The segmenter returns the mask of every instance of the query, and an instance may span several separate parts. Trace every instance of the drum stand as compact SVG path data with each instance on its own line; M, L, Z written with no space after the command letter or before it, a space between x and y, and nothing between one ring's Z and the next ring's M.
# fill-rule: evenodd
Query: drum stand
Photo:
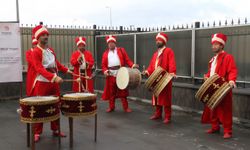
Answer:
M69 117L68 119L69 123L69 130L70 138L69 136L70 140L69 138L70 142L70 148L74 147L73 146L73 117ZM96 143L97 139L97 112L95 115L95 119L94 134L94 140ZM84 87L83 89L81 85L82 85L82 83L81 76L80 77L79 88L79 92L81 92L81 87L84 91ZM85 88L88 92L88 85L87 80L85 77L85 84L86 86ZM87 76L87 67L85 70L85 76L86 78ZM79 74L81 75L80 68L79 69Z
M27 123L27 147L29 147L31 148L31 150L35 150L35 143L34 139L35 131L35 124L33 123ZM60 117L58 120L58 133L60 134L61 133L60 122ZM58 139L59 148L61 145L61 137L59 134ZM30 135L30 126L31 128L31 136ZM31 147L30 147L30 143L31 143ZM30 140L30 136L31 138Z
M74 147L73 146L73 117L70 117L68 118L69 122L69 130L70 138L69 136L70 140L70 148ZM94 142L98 141L97 140L97 112L95 115L95 119L94 134Z

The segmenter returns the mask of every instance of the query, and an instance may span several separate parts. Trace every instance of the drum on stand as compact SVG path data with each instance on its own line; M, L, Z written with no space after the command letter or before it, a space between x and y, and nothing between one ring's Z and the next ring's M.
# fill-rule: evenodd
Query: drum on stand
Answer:
M27 123L27 145L29 148L30 144L30 123L31 125L32 132L31 137L31 149L34 150L35 148L34 133L35 135L35 128L34 124L37 123L41 123L50 122L55 120L59 120L58 123L59 127L58 132L60 132L60 122L59 117L60 119L59 99L58 97L50 96L36 96L32 97L29 97L21 99L20 100L20 110L21 122ZM61 143L61 139L58 135L58 140L59 144Z
M41 123L53 121L59 119L60 115L59 103L59 99L58 97L50 96L35 96L33 97L29 97L21 99L20 100L21 118L21 122L28 123Z
M68 117L85 116L92 115L96 114L97 110L96 98L96 94L88 93L69 93L71 94L66 94L61 97L61 108L62 114Z
M97 109L96 98L96 94L88 93L69 93L71 94L66 94L61 97L61 110L63 115L67 116L69 120L69 124L70 138L69 137L70 142L70 146L72 149L73 145L73 117L89 116L94 115L95 115L95 141L96 143L97 131Z

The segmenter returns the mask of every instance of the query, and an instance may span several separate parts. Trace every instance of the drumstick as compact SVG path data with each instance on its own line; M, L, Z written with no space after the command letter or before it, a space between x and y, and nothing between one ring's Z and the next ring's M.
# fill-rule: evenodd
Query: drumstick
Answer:
M62 81L67 82L72 82L76 81L77 82L79 80L69 79L65 79Z
M79 85L78 84L79 88L78 92L81 92L81 73L80 69L81 71L80 67L79 65L79 70L80 82L78 83ZM80 62L82 62L81 60Z
M87 82L86 77L85 80L86 90L88 90L88 80ZM85 70L85 77L87 76L87 65L85 61L86 66L85 64L86 67Z

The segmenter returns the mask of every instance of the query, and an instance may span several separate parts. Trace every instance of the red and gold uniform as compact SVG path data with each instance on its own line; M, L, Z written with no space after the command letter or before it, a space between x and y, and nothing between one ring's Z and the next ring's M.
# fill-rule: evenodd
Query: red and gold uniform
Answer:
M86 44L86 38L82 37L77 37L75 41L78 48L76 51L74 51L71 57L71 61L70 59L71 64L74 68L74 72L73 79L76 80L80 77L74 75L80 75L80 71L81 72L81 76L86 76L91 77L92 75L92 69L94 64L94 60L92 55L90 51L83 49L85 50L80 50L79 47L84 46L85 48ZM81 78L81 82L77 83L79 82L74 81L73 84L72 90L75 92L81 92L85 90L92 93L94 92L94 86L93 79L89 79Z
M156 41L160 41L163 42L164 46L162 48L158 48L152 57L149 65L146 71L146 74L149 76L153 73L155 69L159 66L166 70L167 72L175 75L176 73L176 65L174 53L172 49L165 46L168 40L168 38L167 34L163 33L158 33L156 37ZM171 108L172 102L171 104L172 94L172 82L171 80L168 84L159 95L157 99L153 94L152 100L152 104L156 107L156 110L154 114L151 118L152 119L158 119L162 117L162 110L164 106L165 117L164 122L167 123L171 120Z
M219 105L213 110L210 110L206 105L202 116L202 122L205 123L211 123L212 127L211 129L206 132L211 133L221 130L220 129L220 123L222 123L224 130L224 138L230 138L232 134L232 89L223 99ZM205 75L205 78L208 78L216 73L217 74L222 77L226 79L227 82L235 84L235 83L237 76L237 68L234 59L234 57L223 50L222 50L213 57L209 62L209 67L208 71ZM212 36L211 44L218 43L219 43L224 46L225 44L227 39L226 35L225 35L221 33L217 33Z

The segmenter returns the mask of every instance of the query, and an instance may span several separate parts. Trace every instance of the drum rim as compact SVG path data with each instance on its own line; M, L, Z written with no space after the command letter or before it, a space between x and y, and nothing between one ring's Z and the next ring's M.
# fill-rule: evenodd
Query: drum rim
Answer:
M146 88L150 89L150 88L154 82L157 78L155 78L155 76L159 76L159 74L163 73L161 72L166 70L162 68L163 67L158 66L155 71L151 74L147 80L146 79L145 86Z
M226 95L231 89L231 88L229 84L230 83L225 82L211 97L207 104L207 106L211 109L213 109L217 107L217 106L223 99Z
M66 116L67 117L84 117L91 116L97 114L97 109L93 110L95 111L86 112L78 113L73 113L63 112L62 110L62 115Z
M22 117L21 115L21 122L26 123L43 123L50 122L56 120L60 118L60 112L58 112L58 113L54 115L49 117L37 118L30 118Z
M155 88L154 91L155 96L158 97L162 91L169 83L173 78L173 76L167 72L166 72L162 78L158 83Z
M81 101L96 100L97 98L97 94L92 94L94 95L90 95L83 97L80 96L76 97L66 97L62 96L61 99L61 100L74 101Z
M197 100L202 101L202 97L206 91L214 82L215 81L221 77L217 74L214 74L214 75L207 79L201 86L197 92L195 96L195 97Z
M60 100L58 96L51 96L53 99L42 101L35 101L35 100L31 102L32 101L25 101L25 98L20 99L19 102L21 105L45 105L58 103ZM41 96L36 96L39 97Z

